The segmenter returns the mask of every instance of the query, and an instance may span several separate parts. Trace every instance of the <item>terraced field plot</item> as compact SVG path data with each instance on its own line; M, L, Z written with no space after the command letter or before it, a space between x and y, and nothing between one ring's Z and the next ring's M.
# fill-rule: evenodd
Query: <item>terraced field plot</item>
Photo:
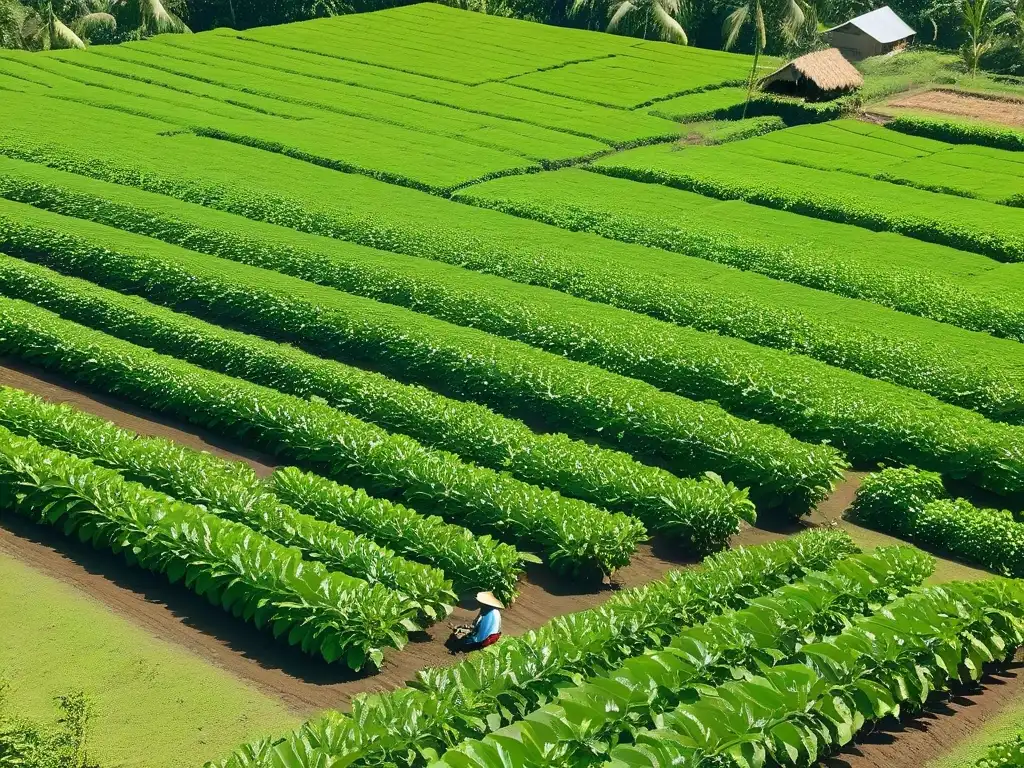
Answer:
M693 145L686 122L736 110L751 62L746 56L538 25L424 4L270 28L173 36L84 51L0 54L0 538L11 558L64 579L145 628L211 660L284 708L253 708L258 724L181 752L223 767L661 765L721 760L736 740L784 768L805 768L836 753L856 764L849 742L919 706L928 714L965 692L988 704L954 721L984 728L1002 720L1014 655L1024 638L1020 508L1024 507L1024 304L1015 153L961 142L954 145L852 120L784 129L714 147ZM446 650L447 622L472 620L476 591L489 590L508 606L499 643L456 661ZM147 705L129 725L101 718L117 735L101 743L103 761L120 760L122 740L165 714ZM61 677L98 690L119 664L91 648L67 662L98 673ZM960 731L935 723L927 744L937 758L958 746ZM192 728L188 720L159 743L158 766ZM911 768L905 733L885 761ZM56 652L46 645L33 669L42 677ZM33 686L32 669L18 668L15 685ZM221 684L208 701L235 696Z

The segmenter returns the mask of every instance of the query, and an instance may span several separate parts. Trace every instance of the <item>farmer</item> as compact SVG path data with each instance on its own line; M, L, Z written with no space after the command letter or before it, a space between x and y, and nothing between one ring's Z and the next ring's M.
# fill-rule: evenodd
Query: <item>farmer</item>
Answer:
M480 607L480 613L471 627L461 626L455 628L453 636L453 650L466 652L487 647L498 641L501 636L501 617L500 610L504 608L503 604L489 591L476 594L476 601Z

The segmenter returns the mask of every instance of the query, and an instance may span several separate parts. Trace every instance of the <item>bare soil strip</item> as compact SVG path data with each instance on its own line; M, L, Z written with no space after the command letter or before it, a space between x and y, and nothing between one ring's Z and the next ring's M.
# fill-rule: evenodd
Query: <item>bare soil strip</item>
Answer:
M909 108L1017 127L1024 127L1024 104L1009 101L986 98L936 89L896 98L887 102L885 106Z

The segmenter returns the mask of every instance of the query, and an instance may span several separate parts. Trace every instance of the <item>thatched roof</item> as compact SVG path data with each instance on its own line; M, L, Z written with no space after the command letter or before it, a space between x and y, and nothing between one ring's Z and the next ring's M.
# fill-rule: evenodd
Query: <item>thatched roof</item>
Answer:
M802 79L807 79L822 91L838 91L855 89L863 85L863 76L836 48L830 48L825 50L813 52L800 57L762 79L762 86L779 81L798 82Z

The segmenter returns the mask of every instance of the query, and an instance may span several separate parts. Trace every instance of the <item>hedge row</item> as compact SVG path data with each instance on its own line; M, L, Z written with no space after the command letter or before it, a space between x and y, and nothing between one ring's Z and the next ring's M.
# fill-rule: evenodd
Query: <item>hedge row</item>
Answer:
M0 255L0 293L42 306L71 320L192 363L302 397L321 396L329 404L390 431L405 434L430 447L451 451L465 460L512 474L521 480L639 517L651 531L661 532L702 553L722 547L743 518L753 523L754 511L745 492L714 478L680 479L665 471L638 463L629 456L557 434L535 434L521 422L500 416L485 407L441 396L423 388L401 384L382 375L311 355L295 348L222 328L39 266Z
M463 464L450 454L426 449L410 438L392 434L317 402L308 401L198 367L66 321L48 311L16 300L0 299L0 352L73 377L77 381L138 404L264 447L297 463L309 465L332 477L352 479L372 491L406 501L460 523L511 538L543 553L553 570L592 577L626 565L645 532L640 521L619 513L609 514L580 501L565 498L486 469Z
M713 404L699 403L657 390L654 386L476 330L454 326L408 310L360 298L272 272L207 256L83 221L61 217L26 206L0 201L0 249L127 293L138 293L153 301L304 346L324 356L352 358L407 381L412 380L468 400L480 401L506 414L523 416L574 435L587 435L618 444L639 455L661 458L671 470L693 473L712 469L738 485L756 488L758 504L783 506L800 515L826 495L845 465L834 448L798 442L777 428L738 419ZM565 345L576 345L587 324L576 320L556 335ZM630 328L619 326L618 349L640 361L644 349L628 348ZM693 350L715 364L714 349L703 346L714 339L695 333ZM748 390L750 376L736 364L726 375ZM689 374L695 383L714 386L701 369ZM540 324L535 325L538 334L550 333ZM506 295L504 307L513 309Z
M394 589L411 600L419 615L418 623L428 624L448 616L457 600L452 584L442 571L403 559L338 525L296 512L269 493L248 465L228 462L207 453L193 450L161 438L143 437L104 420L63 405L49 404L40 398L15 389L0 386L0 424L16 434L36 439L45 445L77 455L187 503L203 506L214 514L244 524L283 545L297 548L307 560L321 562L326 568Z
M795 352L873 378L917 389L951 404L973 409L996 419L1024 421L1024 352L1018 345L853 302L841 301L813 292L794 291L775 285L781 296L746 306L738 318L731 307L710 305L688 310L688 324L767 346ZM742 204L722 217L719 204L686 192L571 169L560 172L511 178L470 188L459 194L460 200L570 230L591 232L607 238L684 253L694 253L744 269L757 269L784 279L793 277L831 290L834 271L820 265L833 259L811 247L796 248L791 240L772 244L773 231L756 206ZM861 276L872 271L872 261L881 259L877 253L837 259L846 265L837 269L872 298L875 287L902 295L917 278L916 270L905 270L900 278ZM669 297L665 284L646 287L648 306L661 304L656 316L678 321L680 297ZM822 239L813 219L791 224L803 228L809 238ZM765 228L764 234L753 237L742 230Z
M940 475L911 468L903 469L887 469L869 476L864 480L850 513L852 519L867 526L949 554L997 573L1018 578L1024 577L1024 523L1018 522L1010 511L978 508L965 499L948 499Z
M380 667L385 646L400 648L407 642L407 632L417 628L410 618L416 609L396 592L338 573L328 572L321 564L303 560L298 551L281 545L242 524L229 521L125 479L117 473L58 450L45 448L32 438L21 438L0 426L0 506L41 523L51 524L96 546L123 555L128 563L166 575L171 582L185 581L183 585L235 615L329 662L341 660L356 671L368 663Z
M935 559L913 547L882 547L871 553L852 556L756 599L748 607L714 616L702 624L680 630L667 647L628 658L622 664L578 684L563 687L553 701L481 739L466 740L447 752L438 766L461 767L468 757L487 755L512 740L544 744L542 760L515 758L516 768L544 768L548 766L593 765L619 742L628 742L638 728L653 728L663 713L669 712L703 686L715 686L736 678L738 669L756 673L767 655L775 659L794 655L799 647L838 632L856 616L866 615L920 585L935 569ZM547 730L553 724L554 734Z
M728 610L746 606L749 601L814 571L820 571L857 550L847 533L837 530L816 530L760 546L728 550L706 559L700 568L671 572L662 580L617 594L597 608L558 617L519 637L507 638L453 666L422 670L412 688L354 698L350 717L330 710L282 738L247 745L219 764L219 768L288 768L295 765L326 765L339 758L351 766L395 765L404 767L424 764L432 755L467 738L476 738L525 714L553 696L569 682L602 672L647 649L664 645L682 629Z
M989 256L1005 262L1024 261L1024 211L978 200L933 193L849 174L824 171L733 154L727 147L690 147L678 152L661 145L634 149L598 161L587 167L596 171L644 182L661 183L722 199L740 199L757 204L881 231L889 231Z
M922 136L952 143L974 144L1015 151L1024 151L1024 131L987 124L912 115L899 115L886 123L887 128L907 134Z

